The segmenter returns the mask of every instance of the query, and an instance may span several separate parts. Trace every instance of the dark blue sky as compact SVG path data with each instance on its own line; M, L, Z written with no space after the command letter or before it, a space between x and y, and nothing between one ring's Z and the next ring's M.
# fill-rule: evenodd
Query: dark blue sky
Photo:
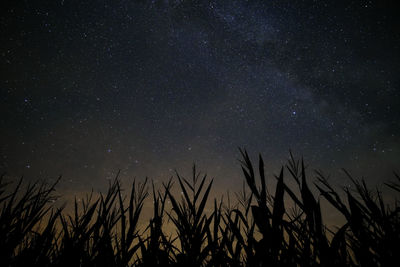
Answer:
M12 176L24 175L30 178L64 176L66 187L89 188L103 183L120 169L125 177L150 177L160 179L168 178L174 169L188 171L193 161L223 185L228 181L233 185L241 184L238 147L246 147L254 157L260 151L272 173L288 158L289 148L298 156L303 155L312 168L321 168L334 175L342 167L375 181L386 179L386 175L397 169L400 158L400 76L399 21L396 17L393 1L123 1L10 1L1 12L0 94L0 169Z

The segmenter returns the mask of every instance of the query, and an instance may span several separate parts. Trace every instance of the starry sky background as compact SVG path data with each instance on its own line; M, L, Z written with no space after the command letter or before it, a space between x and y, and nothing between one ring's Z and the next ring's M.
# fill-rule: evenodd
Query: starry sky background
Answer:
M321 169L330 174L337 184L344 183L339 170L343 167L358 176L364 175L370 183L386 181L394 170L399 172L400 150L400 48L399 13L392 1L234 1L229 0L89 1L7 1L1 5L0 80L0 171L14 177L53 179L62 174L61 190L78 191L100 188L121 169L122 179L148 176L159 181L167 180L176 170L188 174L194 161L200 170L215 178L216 192L242 185L238 147L245 147L254 158L261 152L267 165L267 174L276 173L289 156L289 148L298 156L303 156L311 169Z

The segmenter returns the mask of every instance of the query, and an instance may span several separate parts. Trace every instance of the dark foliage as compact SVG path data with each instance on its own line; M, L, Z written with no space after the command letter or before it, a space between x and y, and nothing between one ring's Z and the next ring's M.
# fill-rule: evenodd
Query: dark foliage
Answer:
M314 188L310 188L303 161L295 160L292 155L288 163L275 178L276 182L274 191L267 188L263 159L259 157L258 172L254 168L246 151L241 150L242 158L241 163L245 181L242 192L236 194L238 204L225 206L223 201L214 200L214 204L207 204L213 181L197 172L194 166L191 179L187 179L176 173L176 177L181 195L178 199L172 192L172 180L158 189L151 183L151 193L153 201L153 214L146 229L138 229L141 212L148 194L147 178L144 183L133 182L129 196L123 196L118 176L110 185L107 194L90 194L80 203L75 199L73 214L66 214L63 209L52 206L55 184L50 185L34 183L23 187L22 179L10 191L10 185L0 179L0 256L2 266L226 266L388 266L400 260L400 208L397 200L391 205L385 202L380 191L369 189L364 180L356 180L346 172L355 189L344 188L339 192L333 189L321 172L316 172L317 177ZM344 224L336 230L328 229L322 218L320 201L322 197L345 218ZM400 194L400 177L395 173L397 181L385 184L395 194ZM177 232L166 234L165 225L167 219ZM171 205L171 209L166 209L167 203Z

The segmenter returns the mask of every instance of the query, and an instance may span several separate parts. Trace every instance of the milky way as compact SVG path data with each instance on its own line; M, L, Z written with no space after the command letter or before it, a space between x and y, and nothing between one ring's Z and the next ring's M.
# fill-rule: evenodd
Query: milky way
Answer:
M175 168L184 172L194 163L222 184L241 184L238 147L244 147L254 156L262 152L271 174L288 158L290 148L297 156L303 156L312 168L321 168L334 175L342 166L373 181L385 179L398 165L400 158L400 93L399 89L400 49L399 21L396 17L393 1L297 1L93 1L65 1L19 1L1 10L0 103L0 169L12 176L24 175L30 179L55 177L63 173L65 187L78 189L96 187L112 177L120 168L124 177L150 177L156 179L169 178Z

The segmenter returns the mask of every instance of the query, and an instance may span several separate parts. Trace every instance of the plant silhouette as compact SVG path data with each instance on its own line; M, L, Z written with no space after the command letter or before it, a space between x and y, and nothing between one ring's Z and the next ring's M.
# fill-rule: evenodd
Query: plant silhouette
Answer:
M123 195L118 175L110 185L106 194L95 195L92 191L80 204L75 198L73 213L68 215L63 208L56 208L52 205L56 183L51 185L35 183L23 186L22 178L14 187L0 178L0 255L3 266L209 266L389 266L400 259L400 210L397 199L392 206L385 202L380 192L369 189L364 180L357 180L345 171L355 189L335 190L321 172L316 172L317 178L311 189L303 160L296 160L293 156L274 178L276 182L275 188L268 188L261 154L256 171L247 152L241 149L241 164L245 183L242 191L236 194L237 203L232 205L221 200L208 201L214 180L208 180L206 175L201 175L193 165L191 180L176 173L175 179L181 192L179 197L173 193L173 179L157 190L152 182L150 187L147 179L142 183L133 182L129 196ZM345 218L344 224L336 230L329 229L323 221L320 199L324 199ZM138 228L145 200L151 197L153 201L153 214L145 229ZM400 177L395 173L396 182L384 184L396 194L400 194ZM166 220L172 225L177 233L167 233L165 227ZM171 204L171 208L167 210L167 203Z

